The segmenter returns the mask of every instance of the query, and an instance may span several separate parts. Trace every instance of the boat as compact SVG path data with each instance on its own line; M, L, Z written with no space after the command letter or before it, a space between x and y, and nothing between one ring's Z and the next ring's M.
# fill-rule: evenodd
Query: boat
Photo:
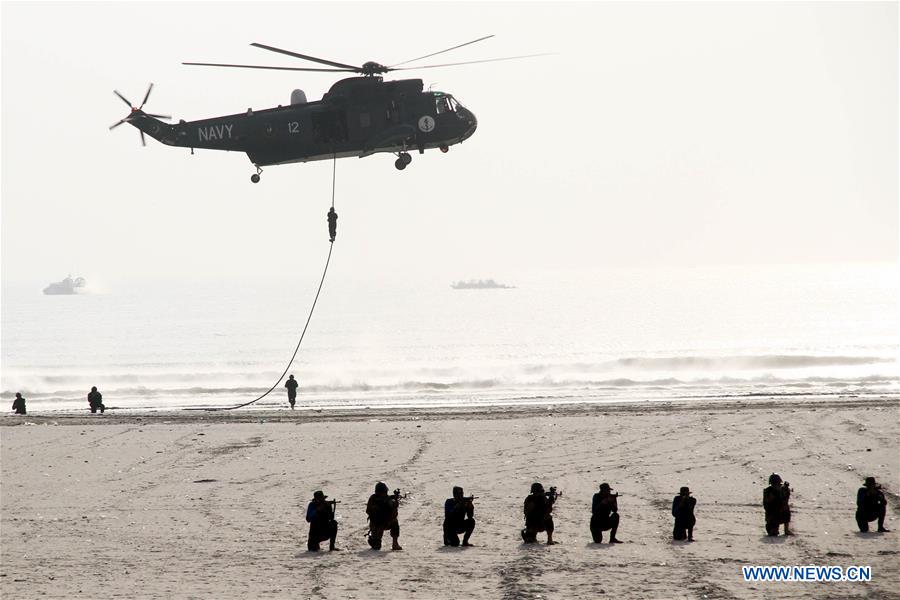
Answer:
M492 279L485 280L479 280L459 281L450 285L454 289L512 289L516 286L511 286L499 283Z
M46 295L69 295L78 294L86 285L86 280L82 277L72 278L70 274L66 278L59 282L50 283L42 292Z

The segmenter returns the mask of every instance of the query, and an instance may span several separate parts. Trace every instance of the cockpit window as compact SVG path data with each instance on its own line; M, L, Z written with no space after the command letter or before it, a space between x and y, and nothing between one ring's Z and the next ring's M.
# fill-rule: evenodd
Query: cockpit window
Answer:
M451 112L455 112L455 103L450 96L444 95L435 95L436 109L436 113L439 114L447 113Z

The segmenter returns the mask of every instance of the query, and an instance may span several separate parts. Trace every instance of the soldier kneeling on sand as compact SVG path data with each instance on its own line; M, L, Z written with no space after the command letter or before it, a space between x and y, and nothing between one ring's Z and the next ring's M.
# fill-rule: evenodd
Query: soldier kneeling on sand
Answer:
M537 543L537 533L547 531L547 545L552 545L556 543L553 539L554 523L551 514L556 497L555 488L551 488L551 492L545 492L541 483L532 483L530 495L525 498L524 505L525 528L521 532L524 543Z
M776 472L769 476L769 487L764 489L763 502L767 535L774 537L779 535L779 526L784 524L784 535L789 536L793 535L789 528L791 514L789 501L791 490L788 482L782 482L782 478Z
M602 543L602 531L610 530L609 544L622 543L616 538L616 534L619 522L619 517L617 505L617 498L620 494L612 494L610 485L607 483L601 483L599 487L599 492L594 495L592 501L592 516L590 524L590 529L594 543Z
M329 551L339 550L335 545L338 527L335 517L336 500L328 501L323 491L315 491L313 500L308 505L306 515L306 521L310 523L308 546L308 551L319 551L320 542L329 540Z
M392 495L388 496L388 486L382 482L378 482L375 487L375 493L371 495L367 503L366 511L369 521L369 528L368 543L374 550L380 550L384 531L388 530L392 538L392 551L398 551L403 549L398 542L399 534L398 511L400 499L399 489Z
M674 497L672 507L672 513L675 519L673 531L673 540L681 540L694 541L693 536L693 529L696 523L696 519L694 515L694 510L696 503L696 499L691 497L689 487L685 486L680 488L679 495Z
M26 400L20 393L16 393L15 398L12 405L12 409L16 414L27 415L26 404Z
M443 529L444 545L456 547L460 545L459 534L463 532L462 546L471 546L469 540L475 527L473 497L464 497L463 487L455 486L453 490L453 497L445 500L445 519L443 523Z
M90 413L96 413L99 408L101 414L103 414L106 408L102 401L102 394L98 391L95 385L91 390L87 397L89 403Z
M886 499L881 487L876 481L874 477L866 477L864 487L859 488L857 495L857 503L856 520L861 532L869 532L869 522L873 521L877 519L877 532L890 532L884 526L884 522L886 515Z

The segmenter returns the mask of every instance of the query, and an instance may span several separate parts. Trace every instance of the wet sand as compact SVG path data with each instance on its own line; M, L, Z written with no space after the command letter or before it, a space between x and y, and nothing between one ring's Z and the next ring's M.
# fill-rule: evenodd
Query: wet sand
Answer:
M5 598L584 598L604 595L622 598L900 598L898 399L794 399L464 410L333 412L254 411L42 416L0 417L2 444L2 506L0 594ZM372 552L365 542L365 502L378 479L409 494L400 510L402 552ZM741 565L871 565L874 579L868 583L745 583ZM533 480L564 491L554 510L559 546L524 546L519 537L522 502ZM340 553L306 553L305 505L316 488L343 502L338 507ZM444 548L441 541L442 504L455 484L477 495L474 548ZM760 499L770 472L779 471L792 485L795 538L765 538ZM858 534L854 520L855 492L866 475L876 475L889 491L888 534ZM590 499L602 480L624 495L619 499L621 546L589 544ZM671 500L681 485L689 485L698 501L696 543L671 542Z

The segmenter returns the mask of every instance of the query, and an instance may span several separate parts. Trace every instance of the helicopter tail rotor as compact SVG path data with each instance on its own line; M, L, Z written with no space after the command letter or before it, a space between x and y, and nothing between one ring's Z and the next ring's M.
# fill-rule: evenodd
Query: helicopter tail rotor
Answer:
M112 92L128 105L131 110L129 115L110 126L109 130L114 129L124 123L131 123L141 117L149 117L161 119L171 119L172 116L147 113L142 110L148 99L153 88L154 84L151 82L139 107L135 107L129 100L116 90ZM142 145L146 147L146 142L144 132L138 127L140 134Z

